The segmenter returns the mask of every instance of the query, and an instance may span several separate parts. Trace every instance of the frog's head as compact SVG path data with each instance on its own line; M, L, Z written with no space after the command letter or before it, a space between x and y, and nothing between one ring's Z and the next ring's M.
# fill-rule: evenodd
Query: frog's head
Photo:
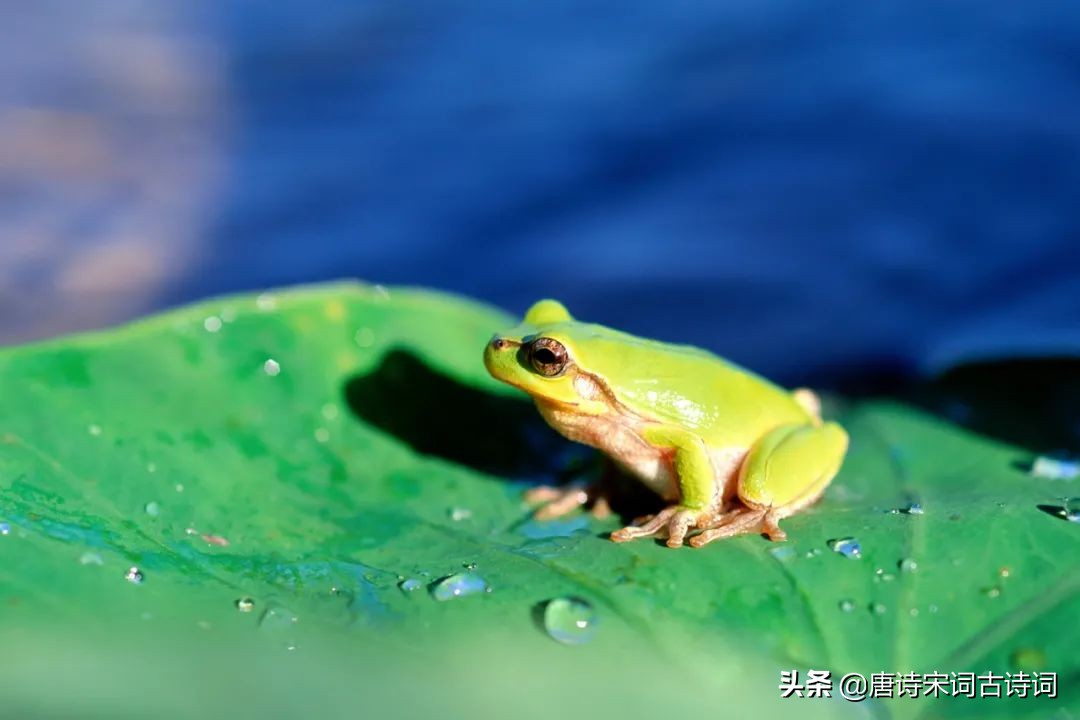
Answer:
M594 375L586 371L578 364L576 351L581 337L580 326L561 303L550 299L539 301L530 308L521 324L509 330L495 335L487 345L484 352L485 365L492 377L521 389L537 400L556 404L562 409L579 414L598 415L608 408L603 388Z

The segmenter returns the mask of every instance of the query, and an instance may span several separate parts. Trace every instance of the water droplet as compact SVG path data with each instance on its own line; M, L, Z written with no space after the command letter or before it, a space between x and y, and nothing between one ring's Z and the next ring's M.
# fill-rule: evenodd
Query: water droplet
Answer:
M5 522L0 522L0 535L7 536L10 532L11 528L9 523Z
M90 435L95 436L100 436L102 432L102 428L96 424L92 424L88 426L88 431Z
M818 548L814 548L809 550L805 553L805 558L812 558L821 555L822 551Z
M279 375L281 368L279 363L273 359L268 359L264 362L263 369L266 375L273 377Z
M851 559L856 559L861 557L861 547L858 541L852 537L844 537L846 538L832 539L827 542L828 547L835 552Z
M266 312L275 309L277 305L277 301L275 297L267 292L258 296L256 300L256 306L258 310Z
M931 614L934 614L938 613L939 609L937 605L935 604L930 604L928 608L928 609Z
M900 572L915 572L919 566L916 561L910 558L905 558L899 561L898 565Z
M1069 480L1080 477L1080 461L1064 458L1058 458L1047 456L1039 456L1032 463L1030 474L1035 477L1054 480Z
M569 597L550 600L544 605L543 618L544 629L551 638L566 645L578 645L588 642L594 636L597 623L597 617L593 606L584 599Z
M881 603L872 603L869 608L872 613L876 615L882 615L886 613L887 609L885 605Z
M160 507L157 502L151 501L144 506L144 510L146 514L152 517L156 517L160 515Z
M317 442L321 443L325 443L329 441L330 436L329 430L321 427L315 430L314 436Z
M419 579L413 578L408 578L399 582L398 586L403 592L410 593L421 588L424 584Z
M1063 517L1070 522L1080 522L1080 497L1072 497L1064 500L1063 505Z
M216 316L208 316L203 323L204 328L207 332L216 333L222 329L222 320Z
M486 581L480 576L470 572L454 574L442 579L435 584L430 592L437 601L445 601L455 598L488 591L489 587Z
M999 586L995 585L983 589L982 592L986 597L991 599L998 598L1001 594L1001 589Z
M917 607L913 607L909 609L909 615L912 617L916 617L919 615L919 611Z
M259 619L258 624L260 629L269 632L276 632L291 629L295 624L299 622L299 618L293 611L286 607L278 605L270 605L263 612Z
M134 584L139 584L144 583L145 577L141 570L137 566L133 566L128 569L125 575L126 580Z
M179 483L175 485L175 489L177 493L181 493L184 492L184 485Z
M223 321L227 323L231 323L235 320L237 316L237 311L231 307L227 307L222 309L220 316Z
M796 553L793 547L789 545L781 545L781 546L773 548L769 550L770 554L775 558L781 561L794 558Z
M920 503L914 502L910 502L906 507L901 509L900 512L909 515L921 515L925 513Z
M148 463L146 468L148 473L154 473L157 471L157 467L155 463Z
M874 582L890 582L896 579L894 575L890 573L886 573L883 568L879 568L875 570L875 575Z
M235 600L235 606L238 611L244 613L248 613L252 612L255 606L255 601L249 597L243 597Z
M1019 648L1010 654L1010 662L1016 669L1029 672L1036 671L1040 671L1046 667L1046 658L1045 654L1042 650L1035 648Z
M354 335L354 341L358 347L365 348L372 346L375 341L375 336L374 331L370 328L365 327L357 330Z
M999 568L998 574L1000 578L1005 579L1011 577L1011 568L1002 566L1004 567Z
M79 561L81 565L103 565L103 558L96 552L87 551L80 556Z
M468 519L472 517L472 511L466 508L454 507L449 512L449 517L456 522Z
M462 563L462 567L470 571L477 569L477 563L473 562L469 562L467 563Z
M322 407L321 412L324 419L331 421L337 418L339 414L339 409L335 404L327 403Z
M847 599L839 601L838 606L841 611L847 613L852 612L856 606L853 600Z

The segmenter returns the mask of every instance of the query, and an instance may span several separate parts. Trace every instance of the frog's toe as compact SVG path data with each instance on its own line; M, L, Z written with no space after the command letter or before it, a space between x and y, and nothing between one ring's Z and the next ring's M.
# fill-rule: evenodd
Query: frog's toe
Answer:
M690 545L694 547L701 547L716 540L748 533L768 533L771 540L782 540L786 538L786 534L777 525L775 517L766 509L747 508L727 513L717 517L715 522L700 533L689 540Z
M534 517L539 520L547 520L559 518L572 512L588 502L589 496L587 490L579 489L566 489L556 496L548 500L535 512Z
M676 506L672 506L646 520L643 524L627 526L613 532L609 538L615 542L625 542L639 538L654 535L666 528L668 520L680 509Z
M697 526L703 515L703 512L692 510L682 510L677 512L672 516L667 525L667 530L668 538L666 542L667 546L673 548L677 548L683 546L687 533L692 529Z
M524 501L529 504L538 504L551 502L559 498L565 493L565 489L547 485L543 485L528 489L524 492L523 497Z
M679 506L671 506L657 514L644 519L637 524L625 527L612 533L611 539L616 542L624 542L642 537L655 536L667 537L666 542L668 547L675 548L683 546L687 534L693 529L700 526L701 520L709 514L705 511L695 510Z

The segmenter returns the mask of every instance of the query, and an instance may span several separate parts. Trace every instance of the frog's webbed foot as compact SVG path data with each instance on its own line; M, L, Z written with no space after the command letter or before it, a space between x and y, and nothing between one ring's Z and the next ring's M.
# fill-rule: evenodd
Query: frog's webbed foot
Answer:
M675 505L666 508L654 516L643 518L640 524L628 526L613 532L610 537L614 542L625 542L644 537L666 535L668 547L676 548L682 546L689 531L698 527L713 514L707 510L697 510Z
M777 514L771 508L756 508L745 506L714 517L711 522L703 525L704 531L688 540L692 547L701 547L715 540L750 533L767 535L771 541L782 541L786 539L786 533L779 527Z
M533 513L536 520L550 520L564 516L581 507L588 506L592 515L598 519L607 518L611 513L607 498L596 485L584 486L575 485L566 487L541 486L525 491L524 498L527 503L541 506Z

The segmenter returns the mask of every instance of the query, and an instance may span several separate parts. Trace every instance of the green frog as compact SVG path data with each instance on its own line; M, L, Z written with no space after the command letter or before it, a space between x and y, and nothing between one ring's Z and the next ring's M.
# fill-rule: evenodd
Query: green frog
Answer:
M576 321L561 303L548 299L531 306L522 324L495 335L484 349L484 364L493 377L529 393L546 422L565 437L597 449L668 502L663 510L611 533L617 543L650 536L665 537L668 547L701 546L718 539L749 533L765 534L774 542L787 538L778 522L816 502L839 470L848 447L848 435L838 423L822 421L818 396L806 389L789 391L737 365L698 348L650 340L599 325ZM591 500L581 489L541 489L531 495L548 502L541 515L551 517L568 512Z

